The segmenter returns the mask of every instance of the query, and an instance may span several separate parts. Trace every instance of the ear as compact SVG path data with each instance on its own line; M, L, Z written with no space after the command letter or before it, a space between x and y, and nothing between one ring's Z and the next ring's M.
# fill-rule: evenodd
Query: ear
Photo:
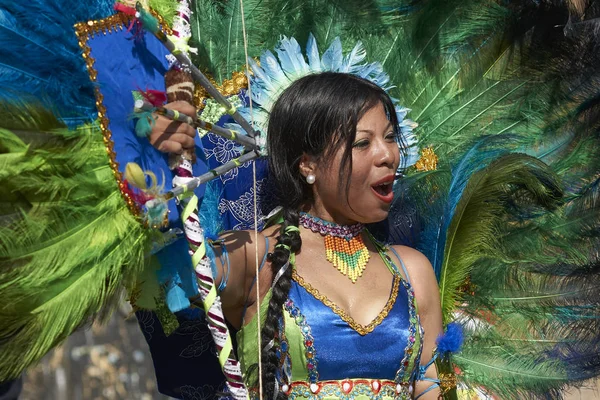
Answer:
M305 177L306 177L310 174L315 174L317 164L314 157L306 154L303 154L300 160L299 167L300 174Z

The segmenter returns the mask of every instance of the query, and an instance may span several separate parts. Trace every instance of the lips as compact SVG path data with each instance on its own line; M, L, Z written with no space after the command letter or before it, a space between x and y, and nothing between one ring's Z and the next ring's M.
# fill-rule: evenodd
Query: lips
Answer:
M391 203L394 197L393 190L394 175L389 175L381 179L371 186L373 192L377 198L386 203Z

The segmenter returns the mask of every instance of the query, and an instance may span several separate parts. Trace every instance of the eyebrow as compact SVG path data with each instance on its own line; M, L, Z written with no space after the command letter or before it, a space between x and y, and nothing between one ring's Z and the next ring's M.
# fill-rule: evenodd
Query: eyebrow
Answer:
M357 129L356 133L360 132L364 132L374 134L375 132L373 130L369 129ZM384 131L389 130L387 129L392 128L392 124L390 123L389 122L384 130Z

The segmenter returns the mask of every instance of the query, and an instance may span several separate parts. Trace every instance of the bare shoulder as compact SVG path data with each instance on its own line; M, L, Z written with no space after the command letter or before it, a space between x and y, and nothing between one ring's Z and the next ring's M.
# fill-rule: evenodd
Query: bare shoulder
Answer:
M410 275L411 281L418 277L420 282L423 279L435 279L435 275L431 264L427 257L416 249L407 246L397 245L393 245L392 248L398 253L405 265Z
M242 309L253 303L255 299L251 290L256 278L257 265L262 267L266 260L266 254L271 251L276 240L270 240L277 235L278 228L270 228L260 232L249 230L227 231L220 234L220 245L214 246L215 260L217 267L217 282L225 282L225 287L220 294L224 308L228 308L235 315L232 320L237 322ZM271 277L271 268L260 268L261 287L268 288Z
M261 257L272 248L271 242L275 240L279 231L279 226L272 226L260 232L252 230L246 230L226 231L220 234L219 238L224 242L230 257L234 257L239 262L243 260L254 265L255 254Z
M414 290L420 310L426 310L432 307L439 308L439 290L436 277L431 264L427 257L416 249L407 246L395 245L393 247L401 258L408 272L411 284Z

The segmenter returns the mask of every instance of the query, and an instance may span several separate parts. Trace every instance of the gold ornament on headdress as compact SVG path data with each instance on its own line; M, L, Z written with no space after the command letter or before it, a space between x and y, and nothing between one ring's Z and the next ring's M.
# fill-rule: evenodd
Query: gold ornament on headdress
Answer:
M421 150L421 157L414 166L419 172L428 171L432 171L437 169L438 158L434 151L432 147L426 147Z

